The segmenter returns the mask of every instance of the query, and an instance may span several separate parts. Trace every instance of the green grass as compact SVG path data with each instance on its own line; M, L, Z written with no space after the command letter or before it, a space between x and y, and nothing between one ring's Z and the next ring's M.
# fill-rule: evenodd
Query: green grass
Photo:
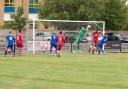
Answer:
M44 55L29 56L17 57L10 57L12 56L6 57L0 57L0 89L128 89L128 54L126 53L122 54L118 53L113 54L99 55L77 54L79 55L73 54L67 54L69 55L64 54L61 58L58 58L54 56Z

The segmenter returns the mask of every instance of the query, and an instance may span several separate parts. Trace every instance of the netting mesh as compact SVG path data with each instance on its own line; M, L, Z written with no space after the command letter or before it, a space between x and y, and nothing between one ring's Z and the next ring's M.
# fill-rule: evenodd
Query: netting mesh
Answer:
M58 34L59 31L62 31L65 36L65 43L62 49L62 50L67 52L71 52L72 48L71 46L73 42L75 37L77 36L81 26L82 25L86 27L87 25L91 25L91 29L88 32L88 34L84 35L81 40L80 47L81 52L86 52L89 45L89 43L91 39L91 32L95 30L99 30L99 31L103 32L104 28L104 22L102 21L74 21L58 20L35 20L37 21L33 20L35 21L29 21L29 29L27 33L27 52L37 53L48 52L49 52L50 46L50 44L51 34L54 33Z

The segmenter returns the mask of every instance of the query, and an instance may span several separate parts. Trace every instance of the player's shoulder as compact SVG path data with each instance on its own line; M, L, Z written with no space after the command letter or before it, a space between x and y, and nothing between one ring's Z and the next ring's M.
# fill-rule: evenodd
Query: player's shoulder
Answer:
M21 33L17 33L17 35L24 35Z
M20 34L18 33L15 35L18 36Z
M15 36L18 36L23 37L23 34L21 33L19 33Z
M56 35L59 37L62 35L60 34Z
M97 32L93 31L92 30L92 34L95 34Z

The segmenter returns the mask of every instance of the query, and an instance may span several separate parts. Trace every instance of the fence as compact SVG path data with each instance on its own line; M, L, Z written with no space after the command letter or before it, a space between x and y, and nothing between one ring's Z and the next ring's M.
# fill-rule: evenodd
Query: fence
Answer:
M47 31L36 31L35 36L36 41L35 42L35 51L37 54L40 53L45 53L43 52L49 53L50 45L50 40L49 42L50 37L50 33L54 31L45 32ZM24 32L24 44L23 51L25 55L28 54L32 54L33 52L33 44L32 46L33 42L33 37L32 30L26 30L28 31ZM108 44L109 47L105 47L107 48L105 50L108 52L128 52L128 43L112 42L108 42L109 46ZM69 54L72 50L72 46L71 48L73 40L76 35L75 33L72 37L71 35L66 36L67 41L64 45L62 49L62 51L67 52L69 52ZM4 40L6 35L8 34L9 30L0 30L0 53L3 54L4 52L5 45L4 44ZM80 43L80 52L82 53L86 53L88 52L88 48L90 44L91 43L86 40L87 39L82 39L84 40ZM17 34L15 33L17 32L13 31L13 35ZM63 33L69 32L67 31L63 31ZM58 33L58 32L59 31L55 32ZM74 32L77 33L77 31ZM46 32L45 33L45 34L42 33ZM89 37L88 39L90 39Z

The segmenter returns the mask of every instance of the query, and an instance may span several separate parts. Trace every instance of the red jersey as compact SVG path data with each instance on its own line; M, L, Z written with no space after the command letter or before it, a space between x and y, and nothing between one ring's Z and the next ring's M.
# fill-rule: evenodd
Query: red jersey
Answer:
M63 45L64 43L65 38L63 34L59 34L57 37L57 44L59 45Z
M22 43L23 39L23 34L22 33L18 33L16 36L16 46L19 47L23 47L23 41Z
M16 42L20 41L21 43L23 40L23 34L22 33L18 33L16 36Z
M96 43L97 41L98 43L98 39L101 33L101 32L96 31L92 33L92 42Z

